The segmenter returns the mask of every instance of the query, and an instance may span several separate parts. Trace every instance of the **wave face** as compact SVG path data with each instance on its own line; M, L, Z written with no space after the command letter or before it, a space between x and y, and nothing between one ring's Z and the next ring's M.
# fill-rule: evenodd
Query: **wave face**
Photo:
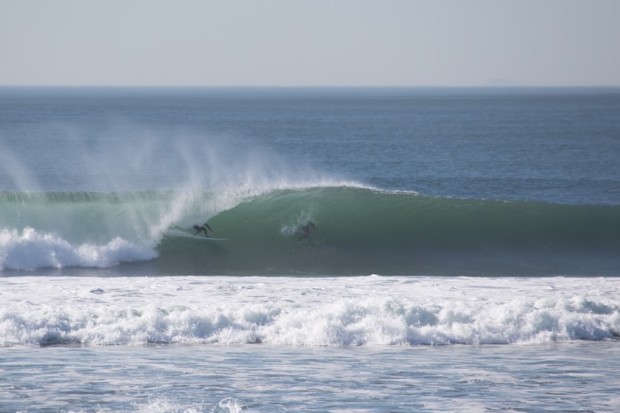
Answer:
M320 275L395 274L597 275L617 275L620 264L620 206L577 205L427 197L409 192L389 192L356 186L313 186L274 190L257 194L154 191L119 193L64 192L60 193L0 193L0 266L4 271L76 267L101 268L117 267L117 271L162 274ZM214 231L212 235L227 241L209 241L176 237L167 230L176 226L187 228L207 220Z

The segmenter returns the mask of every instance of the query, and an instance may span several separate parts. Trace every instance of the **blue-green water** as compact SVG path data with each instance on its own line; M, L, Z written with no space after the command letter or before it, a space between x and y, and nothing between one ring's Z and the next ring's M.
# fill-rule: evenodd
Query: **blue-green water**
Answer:
M345 274L617 275L620 262L620 92L616 89L37 89L4 89L0 97L0 226L5 240L0 265L5 272L51 268L116 268L117 263L143 262L120 271L142 274ZM229 238L231 243L203 245L169 237L168 228L187 228L207 220L213 224L215 237ZM299 242L300 229L311 221L316 225L312 234ZM31 237L27 252L21 240ZM197 249L205 253L197 261Z
M383 189L417 191L425 195L516 200L536 200L565 203L619 204L618 175L620 91L613 89L195 89L2 89L0 99L0 128L3 146L26 166L19 172L4 164L0 183L3 189L24 189L16 179L27 173L42 190L113 190L117 186L139 189L177 185L192 172L182 161L196 160L196 173L206 175L214 168L218 176L238 175L250 168L247 162L268 163L264 173L294 175L303 166L320 175L348 179ZM62 150L62 163L53 153Z
M616 412L620 407L617 356L620 325L620 89L206 89L0 88L0 411L15 412L241 412L572 411ZM192 225L207 222L220 241L190 238Z

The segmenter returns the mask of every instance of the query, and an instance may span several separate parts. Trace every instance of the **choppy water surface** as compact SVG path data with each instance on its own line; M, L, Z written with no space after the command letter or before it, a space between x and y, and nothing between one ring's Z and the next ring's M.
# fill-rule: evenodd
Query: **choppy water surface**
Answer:
M302 411L315 412L494 412L614 412L620 408L620 347L615 343L564 343L520 346L467 346L374 348L362 347L346 348L296 347L284 349L270 346L180 346L81 348L54 347L42 349L12 348L1 351L0 405L3 411L56 411L201 412L282 412Z

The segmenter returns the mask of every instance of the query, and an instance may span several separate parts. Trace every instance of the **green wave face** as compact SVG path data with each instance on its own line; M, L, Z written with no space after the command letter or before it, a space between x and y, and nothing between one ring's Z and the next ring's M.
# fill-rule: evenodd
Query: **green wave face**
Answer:
M69 243L62 248L79 250L85 245L106 245L117 238L128 242L133 249L118 252L121 263L132 262L145 266L140 273L171 274L322 275L379 274L583 275L618 274L620 267L620 206L575 205L466 199L434 198L406 192L389 192L360 187L342 186L287 189L252 195L151 191L124 193L0 193L0 248L6 263L19 248L20 262L29 262L28 254L40 254L29 261L40 262L42 255L55 253L59 241ZM213 231L210 235L227 241L208 241L175 236L167 230L174 227L187 228L207 220ZM38 235L37 248L28 245L23 231L27 228ZM46 244L47 234L54 237L56 244ZM152 249L154 254L145 253L143 249ZM140 254L132 255L138 247Z
M206 246L166 238L161 246L162 255L171 258L174 263L170 268L180 265L176 258L196 262L195 255L204 249L204 268L216 273L279 274L447 274L451 273L510 274L566 274L580 271L595 263L594 268L604 273L618 271L620 206L580 206L484 200L433 198L410 193L383 192L369 189L344 187L278 191L251 199L217 215L209 222L216 230L214 236L229 238L230 243ZM311 222L316 226L304 234L303 227Z

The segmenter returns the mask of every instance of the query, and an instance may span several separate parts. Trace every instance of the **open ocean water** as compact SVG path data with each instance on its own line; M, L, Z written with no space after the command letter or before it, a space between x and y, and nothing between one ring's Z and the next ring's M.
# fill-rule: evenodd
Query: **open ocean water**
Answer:
M324 88L302 89L0 88L0 412L493 412L617 412L620 407L620 89L400 89ZM216 240L193 236L192 226L207 222Z

